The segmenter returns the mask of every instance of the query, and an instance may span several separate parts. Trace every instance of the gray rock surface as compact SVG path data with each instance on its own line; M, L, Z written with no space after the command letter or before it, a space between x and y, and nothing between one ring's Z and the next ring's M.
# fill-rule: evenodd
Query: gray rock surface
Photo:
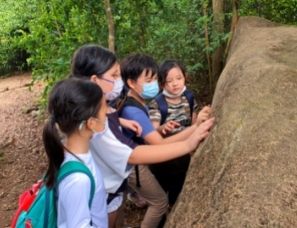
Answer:
M183 190L166 224L166 228L216 227L297 227L297 31L297 27L279 25L260 18L252 17L244 17L240 19L232 41L230 50L225 68L221 75L217 85L212 105L215 111L217 123L208 139L200 146L193 157Z

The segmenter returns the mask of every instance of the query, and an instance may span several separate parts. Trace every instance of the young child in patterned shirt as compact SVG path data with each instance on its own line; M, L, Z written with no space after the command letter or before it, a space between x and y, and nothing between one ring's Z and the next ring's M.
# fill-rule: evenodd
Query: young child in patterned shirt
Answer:
M194 123L201 123L209 118L212 109L208 106L203 107L201 111L197 114L197 103L192 92L187 89L185 84L186 82L186 74L185 69L182 64L175 60L165 60L160 66L158 74L159 83L163 91L149 103L149 115L154 127L165 137L168 137L181 131ZM169 205L173 206L182 188L188 168L190 160L190 153L170 161L152 165L150 167L160 184L168 195Z

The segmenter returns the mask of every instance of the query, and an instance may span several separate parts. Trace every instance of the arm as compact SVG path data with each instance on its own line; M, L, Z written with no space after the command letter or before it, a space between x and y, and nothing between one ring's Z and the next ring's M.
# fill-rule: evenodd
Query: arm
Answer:
M129 159L129 164L150 164L157 163L173 159L189 153L195 149L203 139L207 137L209 133L210 128L214 125L214 117L202 123L199 127L196 128L194 133L189 137L185 140L178 142L168 144L164 145L149 145L139 146L134 149Z
M151 121L153 126L160 134L165 136L166 135L174 130L174 128L181 126L179 125L181 124L173 120L169 120L171 121L168 121L160 126L160 123L157 121Z
M141 125L143 130L141 136L147 143L148 144L154 145L159 144L166 144L168 143L180 141L185 139L189 137L194 131L197 127L197 125L193 125L193 126L187 128L181 132L169 137L165 138L163 138L161 134L156 130L155 129L151 122L149 118L143 111L138 108L134 107L126 107L122 112L122 117L126 118L127 119L133 120L137 122Z
M132 120L128 120L123 118L119 118L120 125L125 128L129 129L135 132L137 136L140 136L142 132L142 128L138 122Z
M198 125L205 121L206 120L210 118L212 111L211 107L208 105L206 106L204 106L198 114L196 122Z
M193 125L176 134L169 137L163 138L161 134L157 131L156 130L144 136L144 140L149 144L153 145L162 144L166 144L176 142L187 139L196 129L197 127L196 123L195 125Z

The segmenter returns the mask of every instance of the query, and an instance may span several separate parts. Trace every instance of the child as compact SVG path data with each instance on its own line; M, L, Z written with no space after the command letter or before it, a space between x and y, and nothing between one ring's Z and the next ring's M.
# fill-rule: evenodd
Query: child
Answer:
M213 118L209 120L205 121L205 123L199 126L195 124L187 128L183 131L170 137L164 138L162 136L154 127L150 121L147 108L145 104L145 100L152 99L157 95L159 91L157 79L157 75L158 67L154 60L149 56L139 54L135 54L124 59L121 65L121 73L125 84L129 89L126 100L123 103L120 109L120 114L123 118L136 121L141 124L142 130L140 137L133 132L129 130L124 129L124 133L130 138L139 143L156 145L157 144L167 144L165 148L172 151L176 148L172 146L174 142L183 142L189 138L194 137L199 134L199 128L209 124L212 125L214 120ZM142 172L143 166L139 166L139 175L141 186L142 184ZM145 188L142 187L134 189L142 196L143 196L142 190ZM135 186L135 179L129 181L130 184ZM160 155L164 152L161 150L158 151L154 151ZM185 146L183 150L187 149Z
M175 60L165 60L160 66L158 77L159 83L163 91L149 103L149 113L153 126L163 135L167 137L177 133L189 126L196 123L196 122L201 123L206 120L211 112L210 106L206 106L199 112L197 120L197 114L195 110L197 109L197 103L192 93L187 89L185 84L186 80L186 74L185 69L182 64ZM158 180L163 189L167 192L170 206L174 205L181 190L186 176L190 160L190 154L185 155L185 156L163 163L151 165L151 169Z
M47 187L53 187L57 176L57 172L61 165L69 161L76 160L83 162L90 170L94 177L95 183L95 191L91 207L89 209L89 204L91 184L89 177L82 173L73 173L63 179L59 184L57 193L58 197L57 206L57 223L58 227L108 227L108 221L106 203L106 193L104 188L103 179L99 170L94 161L89 149L89 140L96 134L100 134L105 131L106 113L106 106L101 89L92 83L87 81L83 82L78 80L68 79L57 83L50 94L48 106L49 114L49 120L45 126L43 132L43 141L49 162L46 174L46 183ZM60 141L59 132L63 133L65 137L63 141Z
M85 45L77 50L74 54L72 61L72 75L75 75L77 78L90 80L98 84L102 90L108 104L113 102L121 93L123 89L123 82L121 78L120 73L119 65L117 61L116 57L113 53L106 49L95 45L89 44L91 45ZM134 131L138 134L142 131L138 123L120 118L119 117L119 121L122 127L128 128ZM112 106L108 105L108 113L116 112Z
M126 178L135 179L135 173L133 167L136 164L150 164L169 160L188 153L195 148L200 141L208 135L208 131L214 122L208 122L199 128L195 135L182 142L175 143L171 145L151 146L139 146L130 139L125 137L122 133L119 127L119 122L117 112L113 112L112 114L108 114L108 120L105 132L92 138L90 142L91 151L94 156L95 160L100 167L102 172L106 189L109 194L110 198L117 196L109 202L113 205L113 201L118 199L119 193L123 191L122 187ZM109 68L104 66L114 58L114 54L106 49L96 45L84 45L75 52L72 61L72 67L73 77L79 78L92 81L102 88L105 94L111 93L114 89L113 85L108 87L106 79L113 81L120 78L119 74L113 79L112 69L114 68L114 64L109 64ZM166 213L168 204L166 195L148 168L144 166L142 178L142 190L148 202L148 209L142 222L141 227L147 227L152 228L157 227L162 215ZM118 207L122 204L119 202L114 204L109 214L111 223L110 227L113 227L116 221Z

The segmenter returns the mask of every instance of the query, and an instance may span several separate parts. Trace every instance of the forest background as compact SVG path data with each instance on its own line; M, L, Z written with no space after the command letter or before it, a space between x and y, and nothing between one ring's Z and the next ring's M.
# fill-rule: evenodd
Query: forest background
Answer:
M43 81L46 86L40 101L42 105L46 105L47 92L56 81L66 77L69 73L70 60L75 49L86 43L95 43L111 49L120 59L130 53L141 52L151 55L159 62L168 58L175 58L180 60L184 63L191 78L191 87L198 95L199 101L210 102L216 82L223 67L232 33L238 17L242 15L250 15L261 16L276 22L288 24L297 24L297 0L161 0L104 0L100 1L88 0L42 0L0 0L0 78L18 71L32 71L33 81Z

